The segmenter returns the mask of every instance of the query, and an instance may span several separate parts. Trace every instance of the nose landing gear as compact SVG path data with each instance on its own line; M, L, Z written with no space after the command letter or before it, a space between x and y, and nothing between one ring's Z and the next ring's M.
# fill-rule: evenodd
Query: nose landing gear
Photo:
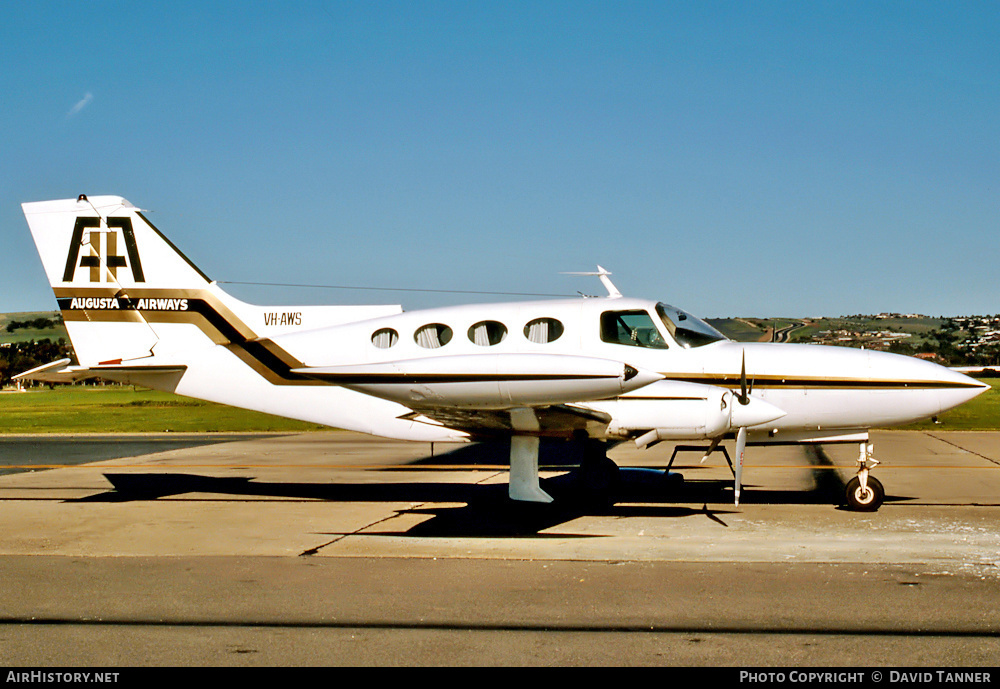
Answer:
M884 501L884 489L881 483L875 478L869 475L870 470L879 463L873 456L873 444L861 443L858 461L858 475L848 482L845 495L847 508L854 511L871 512L877 511Z

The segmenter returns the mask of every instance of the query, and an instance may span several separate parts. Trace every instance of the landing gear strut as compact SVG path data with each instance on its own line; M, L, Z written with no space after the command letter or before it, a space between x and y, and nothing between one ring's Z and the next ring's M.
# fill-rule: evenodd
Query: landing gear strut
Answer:
M875 478L869 475L870 470L879 463L873 456L871 444L861 443L858 461L858 475L849 481L846 487L846 506L853 511L872 512L877 511L884 501L884 489L881 483Z

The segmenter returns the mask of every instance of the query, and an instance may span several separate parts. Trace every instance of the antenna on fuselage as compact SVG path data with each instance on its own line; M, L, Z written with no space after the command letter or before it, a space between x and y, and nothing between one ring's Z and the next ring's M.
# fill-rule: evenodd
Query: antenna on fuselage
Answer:
M608 291L608 298L621 298L623 295L612 282L609 277L612 274L601 266L597 265L597 272L564 272L560 274L568 275L591 276L598 276L604 286Z

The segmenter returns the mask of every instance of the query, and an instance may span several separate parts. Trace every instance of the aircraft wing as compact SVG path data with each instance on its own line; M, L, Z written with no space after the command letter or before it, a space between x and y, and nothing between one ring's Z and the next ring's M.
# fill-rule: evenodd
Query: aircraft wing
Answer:
M465 432L474 438L506 437L515 432L515 421L510 410L435 408L411 412L401 418L424 423L436 424ZM567 437L578 431L586 431L593 437L602 437L612 418L610 414L569 404L533 408L538 425L537 435Z
M399 403L413 411L399 418L442 426L478 437L523 435L568 437L578 430L592 431L594 436L603 436L612 418L610 414L576 404L588 400L612 397L643 387L663 378L660 374L637 369L624 362L580 356L529 354L504 354L500 355L462 355L354 365L294 368L292 373Z

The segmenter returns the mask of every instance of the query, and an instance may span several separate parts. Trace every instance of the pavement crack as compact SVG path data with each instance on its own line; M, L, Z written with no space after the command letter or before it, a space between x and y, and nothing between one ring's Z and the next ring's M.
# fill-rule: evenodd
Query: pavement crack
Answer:
M925 435L950 445L963 451L981 458L994 464L1000 467L1000 462L994 459L973 450L971 450L947 439L935 435L929 432L925 432Z
M401 512L395 512L395 513L369 523L358 528L353 531L339 534L334 538L327 542L306 550L300 553L298 557L311 556L316 554L322 549L335 544L348 537L360 534L368 529L396 518L400 516ZM410 510L419 508L419 506L409 508Z

